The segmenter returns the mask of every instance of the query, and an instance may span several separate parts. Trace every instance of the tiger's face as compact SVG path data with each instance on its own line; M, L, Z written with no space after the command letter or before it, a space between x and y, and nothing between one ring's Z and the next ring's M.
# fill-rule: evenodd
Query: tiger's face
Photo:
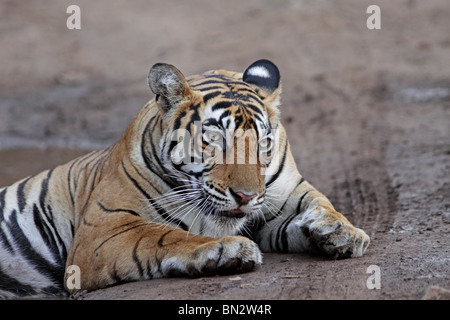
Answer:
M266 60L260 60L251 65L243 74L233 73L223 70L214 71L186 79L177 69L168 65L155 65L149 75L149 85L157 95L156 100L168 126L161 151L165 168L180 185L175 192L185 197L189 208L195 206L200 209L204 232L212 235L229 234L236 234L249 219L256 219L263 216L262 210L266 195L265 180L265 171L271 162L276 148L276 137L275 132L278 125L278 108L280 91L279 72L274 64Z

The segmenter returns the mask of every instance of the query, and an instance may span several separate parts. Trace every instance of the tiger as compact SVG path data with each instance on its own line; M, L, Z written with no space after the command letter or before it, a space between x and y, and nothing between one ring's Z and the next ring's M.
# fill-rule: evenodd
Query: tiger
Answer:
M173 64L157 63L151 67L147 79L148 85L155 96L137 113L118 142L107 148L89 153L67 163L28 177L0 190L0 296L8 298L23 298L68 295L83 291L87 292L127 282L166 277L198 277L242 273L262 268L262 252L281 252L322 254L335 259L363 256L371 240L364 231L354 226L317 190L299 173L280 117L281 95L281 80L279 68L266 58L253 62L243 73L219 69L186 77ZM79 270L78 286L72 279L69 270Z

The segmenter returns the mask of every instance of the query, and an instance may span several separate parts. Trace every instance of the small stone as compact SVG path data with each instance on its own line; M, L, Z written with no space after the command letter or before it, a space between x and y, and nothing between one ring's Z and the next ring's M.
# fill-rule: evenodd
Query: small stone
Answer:
M231 281L237 281L242 280L242 277L238 276L234 277L228 279Z

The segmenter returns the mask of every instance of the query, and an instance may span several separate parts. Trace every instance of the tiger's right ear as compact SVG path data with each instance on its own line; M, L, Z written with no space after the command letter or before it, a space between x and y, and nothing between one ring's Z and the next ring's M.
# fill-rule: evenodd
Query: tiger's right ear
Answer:
M163 63L156 63L150 70L148 76L148 84L153 93L156 94L156 101L161 110L166 114L172 109L191 96L192 92L183 74L175 67L171 65Z
M280 73L278 67L272 62L265 59L261 59L251 64L245 71L242 77L243 81L249 84L253 87L258 95L267 107L272 123L278 122L279 118L279 109L281 92Z

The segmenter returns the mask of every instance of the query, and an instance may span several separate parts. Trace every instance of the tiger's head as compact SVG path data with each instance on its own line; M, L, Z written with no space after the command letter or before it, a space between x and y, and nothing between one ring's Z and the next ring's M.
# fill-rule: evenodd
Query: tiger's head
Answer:
M267 60L258 60L252 64L242 73L219 70L210 71L203 74L185 78L179 70L171 65L159 63L152 67L148 76L148 82L153 93L166 129L160 143L161 163L168 175L177 185L170 195L174 201L177 195L184 200L187 211L200 208L200 217L195 216L194 220L201 221L202 233L216 236L221 235L238 233L248 220L262 217L266 191L265 171L271 164L277 149L277 137L276 130L279 124L279 109L281 88L279 71L275 64Z

